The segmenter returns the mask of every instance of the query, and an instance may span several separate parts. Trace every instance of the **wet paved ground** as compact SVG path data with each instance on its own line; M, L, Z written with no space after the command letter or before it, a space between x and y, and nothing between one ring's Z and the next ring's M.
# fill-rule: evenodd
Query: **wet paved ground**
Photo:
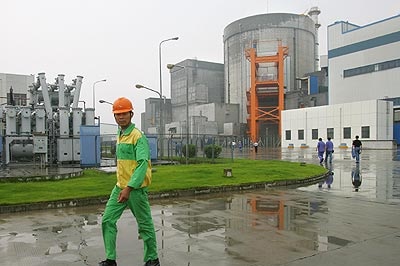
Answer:
M20 163L18 164L14 164L10 166L3 167L2 165L0 168L0 181L16 180L15 179L27 181L41 180L45 179L50 180L56 180L69 178L73 176L77 176L81 175L83 170L79 166L71 167L73 166L51 167L40 167L38 164Z
M157 232L159 255L163 266L198 266L211 265L215 266L310 265L399 265L400 257L400 151L383 151L363 150L359 169L348 151L336 150L332 165L325 165L334 173L327 183L294 189L274 189L200 197L193 199L177 199L152 202L152 211ZM95 265L104 257L100 225L103 206L84 207L0 215L0 265L14 266L39 265L59 266L64 265ZM138 239L136 223L127 210L119 222L118 249L118 266L142 265L142 242ZM264 151L260 149L255 159L275 158L316 164L318 160L313 149L301 150ZM357 170L361 177L361 184L357 192L353 185L357 179ZM235 151L234 158L249 155Z

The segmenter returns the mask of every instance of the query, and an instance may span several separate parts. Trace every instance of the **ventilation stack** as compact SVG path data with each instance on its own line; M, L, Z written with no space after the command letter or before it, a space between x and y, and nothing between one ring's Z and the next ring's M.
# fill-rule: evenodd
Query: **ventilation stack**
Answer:
M321 26L320 22L319 24L318 16L321 12L319 8L317 7L312 7L308 13L308 14L314 22L315 24L315 57L315 69L317 70L321 69L318 67L320 66L319 61L319 44L318 31Z

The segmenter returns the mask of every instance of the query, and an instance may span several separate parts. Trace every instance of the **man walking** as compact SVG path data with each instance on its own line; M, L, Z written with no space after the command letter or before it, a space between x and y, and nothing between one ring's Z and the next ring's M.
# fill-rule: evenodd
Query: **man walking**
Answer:
M332 141L331 142L331 137L328 137L328 141L325 144L326 151L325 158L325 162L327 163L329 158L329 163L332 163L332 157L334 150L334 145Z
M258 151L258 143L256 140L253 144L255 153L259 152Z
M149 147L147 139L143 133L137 129L131 121L133 114L133 106L129 99L123 97L117 99L113 104L113 111L115 120L119 126L118 132L116 153L117 157L117 183L112 191L106 206L102 220L102 230L106 256L106 260L99 263L99 266L116 266L116 246L117 228L116 224L127 206L130 210L137 220L139 234L144 244L144 256L145 266L160 266L157 251L156 237L148 197L148 186L151 182L151 165Z
M362 143L359 139L359 136L357 135L356 134L355 139L352 143L352 152L353 158L357 159L356 160L356 163L359 163L360 159L360 155L362 148Z
M320 164L323 163L324 159L325 145L325 144L322 140L322 138L319 138L319 142L317 143L317 147L316 149L318 153L318 157L320 161Z

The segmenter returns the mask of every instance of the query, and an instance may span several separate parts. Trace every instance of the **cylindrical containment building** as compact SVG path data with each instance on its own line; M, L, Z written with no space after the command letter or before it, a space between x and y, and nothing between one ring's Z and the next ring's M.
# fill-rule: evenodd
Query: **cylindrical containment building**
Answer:
M244 18L233 22L225 27L223 36L224 46L225 86L225 99L226 103L240 104L240 122L245 124L248 117L246 93L250 86L250 68L249 60L246 56L246 50L253 47L256 51L257 56L269 56L277 54L278 50L278 44L288 47L288 54L284 61L284 84L285 91L291 91L298 89L296 79L303 77L304 74L316 71L316 54L318 43L315 23L308 15L304 15L281 13L273 13L269 14L262 14ZM258 71L263 71L261 75L266 78L277 74L272 72L267 69L258 68Z

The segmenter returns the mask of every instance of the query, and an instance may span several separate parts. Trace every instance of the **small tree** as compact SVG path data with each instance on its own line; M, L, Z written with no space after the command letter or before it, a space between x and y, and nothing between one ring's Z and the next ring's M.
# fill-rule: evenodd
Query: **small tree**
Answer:
M204 151L206 155L207 158L212 158L213 154L213 149L214 151L214 158L218 158L222 150L222 147L218 145L213 144L205 146Z
M193 158L195 157L197 152L196 150L196 146L193 144L189 144L188 149L189 147L189 158ZM185 157L186 157L186 145L184 145L182 149L182 152Z

